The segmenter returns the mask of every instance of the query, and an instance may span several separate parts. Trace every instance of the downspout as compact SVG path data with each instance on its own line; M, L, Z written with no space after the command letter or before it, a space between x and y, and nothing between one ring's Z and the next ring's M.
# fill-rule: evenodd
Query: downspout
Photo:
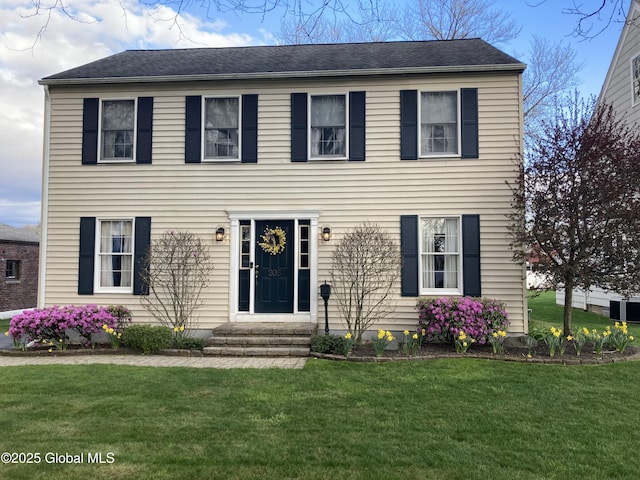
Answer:
M39 263L38 286L37 304L38 308L43 308L45 304L46 280L47 243L48 221L48 203L49 181L50 145L51 105L49 90L47 85L44 85L44 114L43 137L43 155L42 176L40 232Z

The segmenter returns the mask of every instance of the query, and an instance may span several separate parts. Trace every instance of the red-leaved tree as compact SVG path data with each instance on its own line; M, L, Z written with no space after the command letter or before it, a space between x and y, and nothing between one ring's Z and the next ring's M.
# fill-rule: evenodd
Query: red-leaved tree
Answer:
M548 275L552 288L559 285L565 288L564 319L564 334L571 334L571 310L573 289L577 287L586 290L593 286L616 292L626 297L640 290L640 131L617 118L611 105L587 103L574 98L567 107L558 113L554 122L544 125L543 134L529 146L519 180L512 185L513 196L511 222L512 245L517 259L523 261L528 250L535 249L540 257L540 270Z

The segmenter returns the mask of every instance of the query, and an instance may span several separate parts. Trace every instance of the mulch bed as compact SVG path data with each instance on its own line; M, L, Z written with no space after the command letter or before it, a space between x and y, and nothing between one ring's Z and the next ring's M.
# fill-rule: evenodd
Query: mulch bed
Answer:
M572 346L568 346L564 355L549 356L547 346L543 343L531 349L531 357L528 356L528 351L526 347L505 347L505 354L493 354L490 345L481 346L476 344L463 354L456 353L452 344L430 343L424 346L414 355L409 356L398 350L385 350L383 357L376 357L373 346L368 343L354 348L349 358L345 358L344 355L326 354L311 352L313 357L335 360L362 362L381 362L431 360L445 358L474 358L528 363L572 365L594 365L615 363L632 360L640 360L640 352L637 347L628 346L623 353L611 350L607 350L598 355L586 344L580 356L576 355Z

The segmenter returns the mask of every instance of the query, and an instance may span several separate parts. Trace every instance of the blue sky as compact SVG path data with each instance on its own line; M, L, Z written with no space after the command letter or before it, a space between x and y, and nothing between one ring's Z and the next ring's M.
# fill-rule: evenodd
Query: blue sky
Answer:
M182 19L183 36L171 25L172 11L166 8L150 9L137 0L76 0L73 4L78 8L80 21L73 21L54 11L49 26L38 41L38 33L44 24L44 18L28 16L33 11L31 0L0 0L0 146L0 222L16 226L39 223L42 161L43 90L37 83L40 78L127 49L209 47L272 44L279 29L282 12L274 12L265 16L225 14L194 9ZM536 34L552 41L562 41L571 45L577 53L577 61L585 63L581 75L583 82L579 89L583 95L599 94L622 27L621 23L615 23L593 40L578 40L571 35L577 21L576 17L562 13L563 9L573 6L574 0L500 0L495 0L495 6L513 13L514 19L523 26L519 38L501 48L525 62L532 35ZM43 5L55 0L42 0Z

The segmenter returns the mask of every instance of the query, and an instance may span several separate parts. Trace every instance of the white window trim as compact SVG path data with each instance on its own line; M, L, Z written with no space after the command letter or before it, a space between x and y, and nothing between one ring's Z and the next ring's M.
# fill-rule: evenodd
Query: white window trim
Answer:
M461 89L455 89L447 90L439 89L437 90L419 90L417 99L418 105L418 148L419 158L461 158ZM423 93L449 93L452 92L456 92L457 100L456 106L457 110L457 153L448 153L438 152L423 154L422 151L422 123L421 98Z
M242 128L243 124L242 113L242 95L202 95L201 114L201 161L204 163L240 163L242 159ZM221 99L234 98L238 98L238 154L237 158L225 157L206 157L205 153L206 137L206 99L215 99L217 98Z
M135 218L131 217L105 217L105 218L96 218L95 244L94 259L94 293L120 293L133 294L133 283L135 252ZM114 221L130 221L132 225L131 242L131 256L132 260L131 277L131 287L102 287L100 284L101 269L100 254L101 226L102 222L112 222Z
M631 102L632 108L640 104L640 95L638 95L638 98L635 98L634 85L634 68L633 63L636 58L640 57L640 51L634 55L631 56L629 64L630 66L630 74L631 82L630 80L631 98Z
M419 287L420 295L439 296L458 296L463 295L463 263L462 258L463 254L462 250L463 246L462 215L442 215L421 215L418 217L419 221L418 230L418 269ZM428 218L455 218L458 222L458 283L458 288L454 289L448 288L424 288L423 283L423 245L424 241L423 220Z
M115 98L99 98L98 125L98 143L97 162L109 164L114 163L136 163L137 137L137 130L138 120L137 116L138 112L138 101L137 97L119 97ZM113 158L103 159L102 155L103 147L102 117L103 109L103 101L134 101L133 145L132 150L132 157L124 159Z
M349 92L334 92L332 93L316 93L307 95L307 159L315 161L320 161L349 160L349 132L350 128L349 101ZM311 113L312 97L321 97L323 96L343 96L345 99L345 155L340 157L336 156L312 156L312 136Z

